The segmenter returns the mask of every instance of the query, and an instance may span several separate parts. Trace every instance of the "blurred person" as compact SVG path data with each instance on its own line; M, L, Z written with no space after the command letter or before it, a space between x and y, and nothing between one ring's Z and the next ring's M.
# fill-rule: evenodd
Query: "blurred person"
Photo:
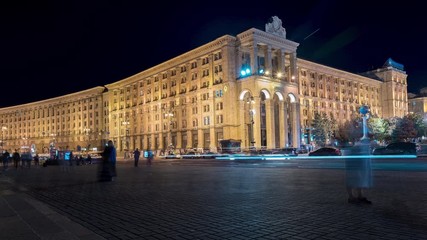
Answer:
M34 164L35 166L39 166L39 155L37 154L33 157L34 161Z
M134 166L137 167L138 167L138 164L140 156L140 152L137 147L133 153L134 157Z
M102 154L102 163L100 164L100 168L98 178L99 181L113 181L114 177L116 177L117 176L116 171L116 150L112 141L110 140L109 140L107 145L104 150Z
M147 160L146 164L150 166L152 165L152 161L154 157L154 155L153 151L149 150L147 152Z
M358 142L349 150L348 155L353 156L360 155L360 158L346 158L345 164L346 166L346 184L348 196L348 203L355 204L371 204L373 203L364 196L364 190L371 188L373 184L372 177L372 171L370 153L370 140L363 140Z
M8 169L8 165L10 156L9 152L6 149L5 151L2 155L3 169L6 170Z
M18 169L19 163L19 162L21 159L20 153L19 155L17 148L16 150L15 148L15 152L12 154L12 158L14 163L15 169Z
M92 164L92 158L90 154L89 153L86 160L87 162L87 164Z

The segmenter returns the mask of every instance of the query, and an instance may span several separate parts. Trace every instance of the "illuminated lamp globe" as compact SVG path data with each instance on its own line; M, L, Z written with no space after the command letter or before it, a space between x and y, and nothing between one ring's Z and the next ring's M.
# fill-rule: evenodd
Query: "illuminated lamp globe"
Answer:
M359 112L364 115L367 115L365 114L369 113L369 107L365 105L364 105L360 107Z

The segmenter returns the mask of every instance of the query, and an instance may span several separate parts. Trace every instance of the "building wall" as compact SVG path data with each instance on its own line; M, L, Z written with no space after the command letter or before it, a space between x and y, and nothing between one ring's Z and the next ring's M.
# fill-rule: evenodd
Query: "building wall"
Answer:
M226 35L193 50L127 78L105 86L84 91L42 101L0 109L0 121L5 144L9 148L15 148L27 142L34 143L39 151L54 142L57 147L75 149L79 146L103 146L106 139L113 139L120 154L137 148L142 149L167 150L173 148L177 150L203 150L217 151L220 146L219 141L223 139L240 140L243 148L278 148L288 146L299 147L304 129L310 128L315 111L326 112L342 123L351 118L362 104L369 105L374 114L385 117L402 116L407 112L406 73L392 68L384 68L376 71L374 78L361 76L297 58L298 44L283 37L252 28L234 37Z
M105 87L97 87L91 89L59 97L41 101L0 109L0 123L2 127L1 138L2 146L6 149L13 150L18 149L23 146L34 146L37 152L48 152L49 148L64 149L77 149L79 146L83 148L91 147L102 148L101 140L105 138L103 128L103 116L102 93Z
M420 115L423 116L424 121L427 122L427 88L422 88L420 91L419 95L411 94L412 95L408 100L408 109L410 113L415 113Z

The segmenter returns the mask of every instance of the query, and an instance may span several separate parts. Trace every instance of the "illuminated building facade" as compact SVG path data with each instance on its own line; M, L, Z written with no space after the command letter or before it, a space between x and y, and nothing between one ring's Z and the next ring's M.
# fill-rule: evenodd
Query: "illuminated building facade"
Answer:
M102 140L105 142L106 136L102 126L104 126L103 97L104 87L97 87L83 91L41 101L10 107L0 109L0 123L2 127L1 143L3 148L12 150L19 149L23 146L27 146L39 153L48 153L50 149L66 149L83 150L89 148L99 148Z
M347 72L297 58L298 43L288 40L280 19L273 17L270 23L266 24L266 32L253 28L234 36L227 35L130 77L108 85L48 100L12 107L0 109L1 124L5 126L4 134L8 136L7 145L13 147L22 144L22 138L36 145L38 149L51 142L54 135L56 143L74 149L78 146L102 146L102 140L112 139L120 152L137 148L144 149L165 150L169 148L217 151L221 139L241 140L242 149L255 148L266 148L270 149L288 146L297 147L308 140L301 137L310 126L315 111L331 114L340 122L348 121L362 104L369 105L372 112L382 117L402 116L407 113L407 76L402 66L389 59L382 68L361 75ZM97 105L89 110L89 103Z
M419 94L411 94L408 99L409 103L408 108L409 112L418 114L422 116L425 122L427 122L427 87L425 87L420 90Z

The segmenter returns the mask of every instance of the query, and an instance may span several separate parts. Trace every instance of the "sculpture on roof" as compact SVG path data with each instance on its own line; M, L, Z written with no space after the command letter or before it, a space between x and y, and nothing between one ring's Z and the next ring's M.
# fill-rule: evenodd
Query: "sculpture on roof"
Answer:
M389 57L385 63L384 63L383 67L392 67L402 71L404 71L404 65L401 64L394 61L394 60L390 58Z
M281 37L286 38L286 31L284 27L283 28L281 19L276 16L272 16L269 21L266 25L265 27L265 31Z

